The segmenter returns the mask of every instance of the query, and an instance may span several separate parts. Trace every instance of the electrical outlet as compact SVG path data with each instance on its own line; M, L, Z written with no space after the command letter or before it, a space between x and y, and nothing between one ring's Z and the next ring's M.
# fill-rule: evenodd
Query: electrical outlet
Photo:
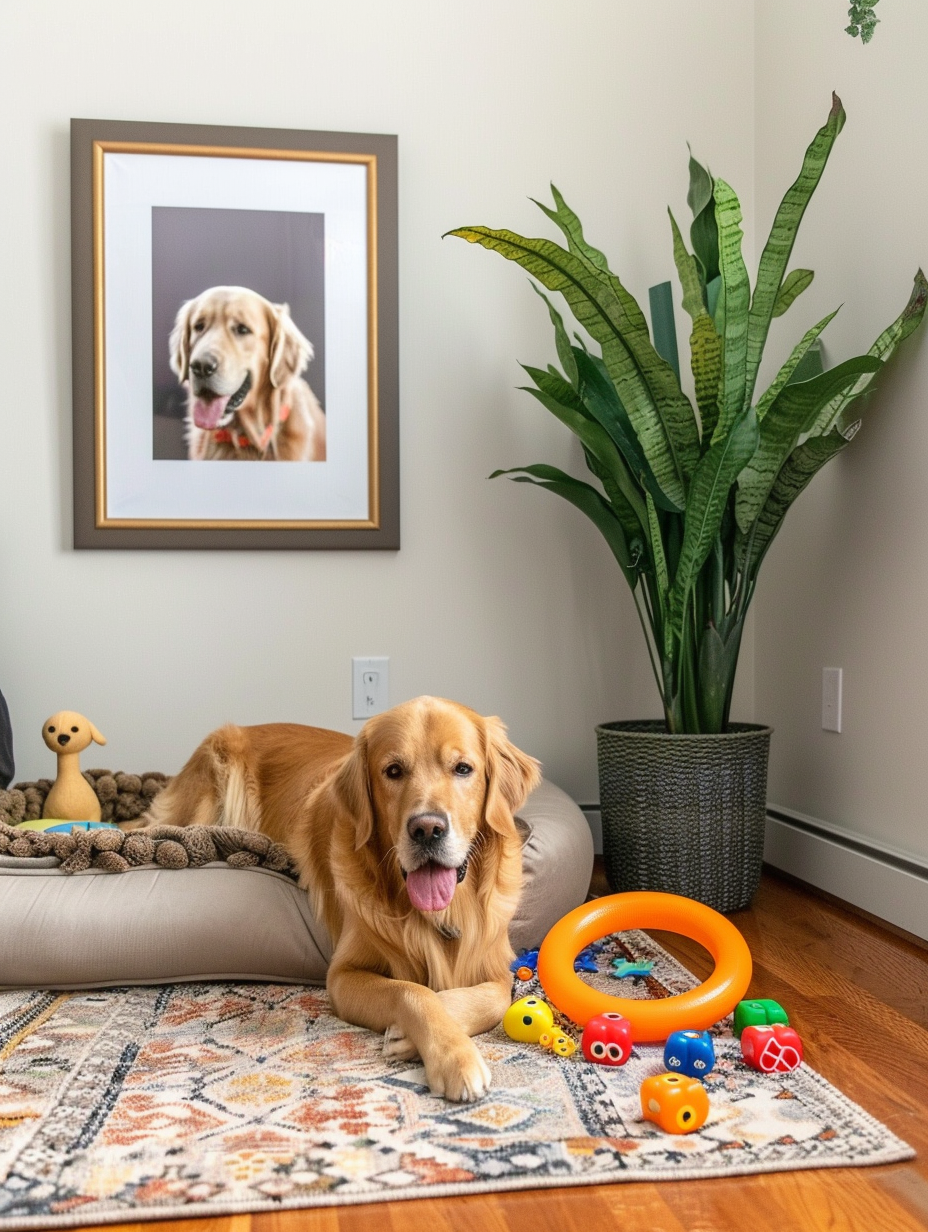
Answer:
M366 719L387 709L389 705L389 657L360 658L355 656L352 660L352 718L357 719Z
M823 668L822 675L822 730L840 733L842 729L842 668Z

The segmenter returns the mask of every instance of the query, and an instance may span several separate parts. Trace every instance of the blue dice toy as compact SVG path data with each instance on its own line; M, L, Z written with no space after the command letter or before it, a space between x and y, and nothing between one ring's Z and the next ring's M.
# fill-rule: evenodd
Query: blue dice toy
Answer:
M669 1072L682 1073L695 1078L703 1078L713 1069L716 1060L712 1039L707 1031L679 1030L670 1034L666 1042L664 1053L664 1065Z

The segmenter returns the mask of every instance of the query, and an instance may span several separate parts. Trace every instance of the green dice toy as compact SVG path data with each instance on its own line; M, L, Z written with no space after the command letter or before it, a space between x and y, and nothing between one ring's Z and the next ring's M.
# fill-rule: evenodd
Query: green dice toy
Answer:
M779 1003L771 999L742 1000L735 1008L733 1032L736 1037L740 1038L745 1027L752 1026L765 1026L777 1024L789 1026L789 1018L786 1012Z

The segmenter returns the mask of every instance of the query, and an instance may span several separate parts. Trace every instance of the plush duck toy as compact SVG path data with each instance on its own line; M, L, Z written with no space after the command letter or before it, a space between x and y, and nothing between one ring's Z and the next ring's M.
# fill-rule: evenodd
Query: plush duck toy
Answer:
M50 716L43 726L43 740L57 756L57 777L45 801L42 814L43 818L80 821L101 821L100 803L94 791L80 773L79 754L93 742L103 745L107 743L105 738L87 718L77 712L63 711Z

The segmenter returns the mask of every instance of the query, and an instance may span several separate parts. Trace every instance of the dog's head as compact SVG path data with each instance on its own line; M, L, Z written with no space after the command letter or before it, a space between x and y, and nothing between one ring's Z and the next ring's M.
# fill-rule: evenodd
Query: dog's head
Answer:
M195 425L208 430L229 424L235 413L267 383L276 388L303 371L314 353L311 344L293 323L287 304L274 304L247 288L217 285L184 304L179 311L169 341L171 366L181 382L189 381L193 396L191 411Z
M86 717L76 712L63 711L50 716L43 725L43 739L49 749L57 753L78 753L84 751L93 741L103 746L107 743L106 739Z
M423 913L440 912L449 906L457 886L465 879L471 859L495 836L516 838L513 814L540 780L539 763L513 746L499 718L484 718L460 704L423 696L368 720L332 784L354 826L354 850L370 847L379 867L392 851L412 906Z

